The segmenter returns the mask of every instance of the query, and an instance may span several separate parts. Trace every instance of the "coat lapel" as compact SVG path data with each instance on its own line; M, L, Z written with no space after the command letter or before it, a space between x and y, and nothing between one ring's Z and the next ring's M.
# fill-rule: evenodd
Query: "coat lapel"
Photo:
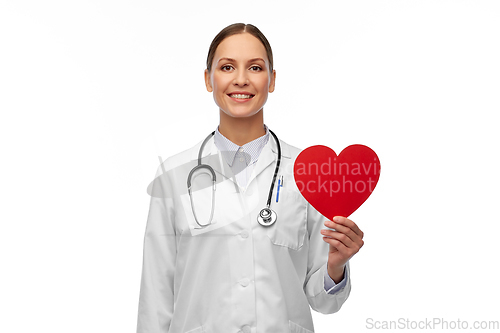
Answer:
M214 142L213 135L207 142L202 153L202 164L208 164L213 168L217 175L223 177L220 181L227 179L236 184L236 180L230 167L223 159ZM277 161L278 151L276 142L271 135L268 141L262 150L257 161L251 176L247 184L247 188L255 178L267 168L271 165L275 166L275 162ZM280 168L283 167L283 159L290 158L289 148L288 145L280 140L282 160ZM199 150L202 142L200 142L192 152L192 160L197 162Z
M214 137L212 136L207 142L203 150L202 155L202 164L209 164L214 170L218 179L217 182L228 179L235 182L235 178L230 167L223 159L214 142ZM199 152L202 142L195 147L197 148L193 150L191 158L197 163L198 156Z
M247 184L247 186L261 173L267 168L271 166L275 167L275 162L277 162L278 155L278 151L276 142L271 134L267 144L263 148L257 161L251 176ZM280 140L281 152L281 157L280 172L283 165L283 159L288 158L289 160L290 156L288 146ZM272 179L268 182L271 183Z

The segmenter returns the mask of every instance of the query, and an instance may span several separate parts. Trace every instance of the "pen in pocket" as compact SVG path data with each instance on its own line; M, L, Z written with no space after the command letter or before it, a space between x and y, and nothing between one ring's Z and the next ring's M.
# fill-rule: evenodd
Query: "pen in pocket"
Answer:
M277 193L276 202L280 201L279 200L279 196L280 188L283 187L283 176L281 176L278 181Z

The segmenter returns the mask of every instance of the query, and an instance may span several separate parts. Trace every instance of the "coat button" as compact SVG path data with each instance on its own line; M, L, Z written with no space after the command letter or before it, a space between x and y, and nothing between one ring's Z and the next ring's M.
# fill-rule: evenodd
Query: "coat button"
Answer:
M247 231L245 230L243 230L240 234L241 237L243 238L247 238L249 235Z
M249 333L251 332L251 328L247 325L244 325L242 328L242 332L245 333Z
M249 282L249 279L247 278L243 278L245 279L240 280L240 284L244 287L248 286Z

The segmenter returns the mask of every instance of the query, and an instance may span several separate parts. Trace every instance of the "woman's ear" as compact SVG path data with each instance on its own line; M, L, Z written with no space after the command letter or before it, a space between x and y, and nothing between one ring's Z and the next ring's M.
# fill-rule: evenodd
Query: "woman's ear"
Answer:
M205 69L204 73L206 88L208 92L212 92L213 90L210 80L210 71L209 73L208 69Z
M274 91L275 87L276 72L274 69L272 74L269 86L269 92L272 93Z

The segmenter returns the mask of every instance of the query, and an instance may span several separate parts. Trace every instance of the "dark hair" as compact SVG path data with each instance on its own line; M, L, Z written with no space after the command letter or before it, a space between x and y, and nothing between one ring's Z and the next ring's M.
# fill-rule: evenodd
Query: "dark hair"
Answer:
M269 67L272 74L273 68L273 58L271 46L266 38L258 28L251 24L236 23L228 26L219 32L213 40L210 46L207 58L207 68L210 73L212 68L212 64L216 49L223 40L229 36L244 33L248 33L252 35L261 41L266 50L267 55L269 62Z

